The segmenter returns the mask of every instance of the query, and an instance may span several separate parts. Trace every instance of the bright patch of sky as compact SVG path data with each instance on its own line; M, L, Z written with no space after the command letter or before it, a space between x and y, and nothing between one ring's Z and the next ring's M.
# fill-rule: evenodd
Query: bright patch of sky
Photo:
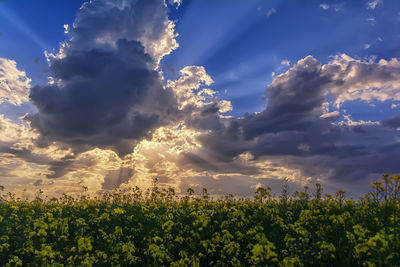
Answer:
M344 1L224 0L94 0L84 5L84 0L0 0L0 155L0 180L16 186L39 185L54 191L55 185L70 191L85 183L96 190L116 188L128 181L131 185L151 183L150 178L156 174L165 184L176 186L184 191L186 186L215 186L216 192L223 189L222 180L234 188L246 187L246 192L258 184L289 177L300 186L307 181L323 182L333 188L350 182L354 192L361 190L358 181L362 179L364 189L376 175L388 171L399 172L400 79L400 1L377 0ZM62 55L64 51L69 52L53 64L45 58L45 54ZM351 167L346 157L352 157Z

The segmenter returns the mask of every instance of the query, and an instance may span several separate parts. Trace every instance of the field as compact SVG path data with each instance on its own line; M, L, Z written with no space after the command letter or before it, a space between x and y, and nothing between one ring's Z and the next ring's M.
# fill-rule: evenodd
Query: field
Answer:
M269 188L258 188L252 200L228 196L223 200L210 200L206 190L198 197L189 188L187 196L177 197L172 189L161 189L156 186L146 194L134 187L128 194L115 193L92 199L84 195L77 199L65 195L59 199L44 200L39 194L33 202L16 199L12 194L2 195L0 206L0 266L400 266L400 176L384 174L381 181L373 182L371 191L358 201L347 200L342 190L331 196L323 193L321 186L289 195L284 187L280 198L273 198Z

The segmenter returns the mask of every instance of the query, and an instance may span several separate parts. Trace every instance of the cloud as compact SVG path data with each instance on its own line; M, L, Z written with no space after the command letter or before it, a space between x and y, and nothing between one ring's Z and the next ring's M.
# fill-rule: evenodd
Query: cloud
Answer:
M177 8L182 4L182 0L169 0L169 3L172 5L176 5L176 9Z
M77 13L73 26L68 28L68 40L62 44L60 52L58 56L62 57L66 50L85 50L98 49L105 50L115 48L117 41L122 39L139 41L144 47L146 51L154 60L155 66L157 66L162 57L170 53L179 46L175 39L177 35L174 30L175 24L168 19L166 4L162 1L156 0L141 0L137 1L131 0L105 0L101 1L93 1L84 3Z
M320 4L320 8L325 9L323 10L328 10L330 7L328 4L324 3L322 4Z
M380 93L386 93L387 88L394 87L397 82L396 72L398 63L396 59L389 61L368 61L356 60L341 54L328 64L323 65L311 56L305 57L286 72L275 77L266 90L267 108L259 113L247 114L241 118L234 118L224 121L219 129L202 134L198 138L202 146L198 151L186 156L186 163L191 161L191 168L198 170L204 169L222 170L217 167L239 164L234 162L239 155L250 153L253 164L245 164L253 169L253 177L259 172L266 173L255 167L254 163L268 162L282 168L299 171L302 177L310 177L315 181L322 182L334 188L353 183L359 178L363 185L362 190L366 190L370 181L384 172L398 172L400 169L393 159L399 156L394 148L399 146L397 126L397 117L383 122L365 121L354 121L346 114L343 121L338 122L340 111L327 112L326 95L334 96L332 103L348 101L355 99L370 99L383 100L397 98L396 93L382 97L378 94L372 94L371 98L366 98L362 91L372 85ZM356 86L358 98L343 98L344 94ZM235 173L251 171L231 166L227 169ZM345 61L337 60L344 57Z
M320 117L325 119L328 118L336 119L339 118L340 114L338 111L332 111L334 112L325 113L320 116Z
M372 17L368 18L367 17L367 22L369 22L373 27L375 25L376 21L376 19Z
M281 63L281 65L288 66L290 66L290 61L288 60L282 60Z
M177 97L178 104L180 109L182 109L186 106L193 105L197 106L201 106L204 104L202 101L205 95L212 95L215 93L211 90L203 91L203 94L197 94L194 92L202 86L209 86L214 82L210 76L206 72L205 68L201 66L188 66L180 70L180 77L175 81L168 81L167 87L174 91Z
M371 9L374 10L379 4L383 4L383 0L371 0L373 1L368 1L367 4L367 9Z
M93 190L110 189L132 181L146 185L154 173L158 178L177 175L166 171L166 168L176 169L174 162L169 162L162 158L156 160L153 155L142 155L143 145L152 140L159 140L152 135L165 127L179 127L176 134L184 136L185 127L191 127L199 132L219 128L221 114L232 109L230 102L218 99L215 91L203 87L209 85L213 82L203 67L190 66L181 70L181 77L175 81L168 81L167 86L163 86L163 78L157 68L160 59L177 47L172 26L166 15L166 5L161 1L93 1L82 6L72 27L68 27L68 40L63 43L57 55L48 55L51 77L51 82L45 85L38 85L31 88L30 99L40 112L24 117L35 133L22 144L15 140L4 143L2 152L19 162L28 162L41 166L41 172L35 177L35 181L45 178L58 179L55 183L60 188L71 181L91 185ZM65 190L76 190L76 185L69 184ZM177 147L181 147L185 141L179 139ZM151 152L158 155L161 148ZM149 166L150 162L158 162L157 165ZM139 151L132 152L135 145ZM176 144L170 144L169 151ZM121 169L123 174L116 175ZM137 165L143 168L131 168ZM174 173L183 173L180 169Z
M178 47L173 22L168 20L166 3L159 1L119 1L94 1L84 4L78 12L75 22L67 30L68 41L63 42L57 55L48 54L52 82L32 87L29 97L39 110L38 114L28 115L23 123L15 123L0 116L0 140L1 178L12 177L7 183L17 188L17 181L24 185L35 185L53 192L80 192L82 184L97 192L136 185L147 187L155 177L164 185L171 185L184 191L188 186L196 188L207 187L214 193L236 193L240 195L252 195L257 186L273 185L278 191L284 178L290 178L297 189L306 183L320 182L332 189L353 183L360 187L385 171L400 172L397 160L400 144L398 138L399 116L380 121L356 121L341 112L343 102L356 100L371 101L400 100L400 64L398 60L357 59L344 54L338 55L325 64L309 55L292 65L288 60L282 60L281 65L290 67L286 72L274 76L265 93L266 109L237 118L222 115L233 109L230 102L219 98L219 93L209 88L214 81L202 66L188 66L180 70L180 76L175 81L165 81L159 68L160 59ZM25 80L27 94L30 80Z
M115 150L121 157L129 154L137 143L144 138L149 138L155 129L176 119L178 110L174 92L163 87L161 75L156 69L161 58L177 47L174 31L174 23L168 20L165 3L161 1L124 1L93 1L84 4L78 12L73 26L68 29L68 40L64 42L58 55L52 58L50 66L51 75L54 83L32 87L29 99L37 106L39 112L28 117L31 125L41 133L42 144L48 144L54 141L64 143L73 147L75 154L98 147Z
M126 183L128 182L133 175L133 169L129 168L121 168L117 170L112 170L108 172L104 179L104 181L102 185L102 188L107 190L119 188L121 184Z
M384 126L388 126L396 129L400 128L400 114L394 117L390 118L388 118L383 120L382 123Z
M250 139L264 132L279 132L283 130L300 129L308 126L312 119L320 115L320 109L322 104L325 100L324 95L325 95L324 86L330 83L329 77L319 74L322 70L321 65L315 58L308 56L300 61L285 73L275 77L271 84L267 88L267 94L268 104L266 110L258 114L246 116L241 122L246 139Z
M63 25L64 29L64 34L68 34L69 30L69 25L67 24L65 24Z
M364 44L364 49L369 49L371 46L371 44Z
M337 12L338 12L343 8L344 4L344 3L335 4L329 5L325 3L323 3L318 6L324 10L333 9Z
M177 98L179 109L184 115L182 118L187 126L200 130L212 129L214 130L221 127L220 114L230 111L232 108L230 101L221 100L216 96L216 92L210 89L201 87L212 85L213 81L212 79L206 72L204 67L196 66L187 66L180 71L181 75L176 81L167 81L167 88L170 88L175 94Z
M7 102L14 105L20 105L25 102L29 101L29 91L30 87L31 79L27 77L25 72L18 69L15 61L10 59L0 58L0 103Z
M330 76L331 82L326 88L336 97L335 102L337 106L346 101L361 100L369 102L373 100L383 101L400 99L400 61L395 58L388 60L381 59L377 62L372 59L368 60L356 59L344 54L334 56L334 59L324 66L322 71L324 76Z
M96 147L112 149L123 156L131 152L135 143L145 137L149 137L152 130L168 122L176 112L176 103L172 92L163 88L159 74L150 67L153 62L150 56L144 53L144 48L137 41L118 40L115 51L100 51L96 49L88 51L69 51L66 57L54 60L50 68L53 77L60 81L56 84L51 84L43 86L36 86L31 89L30 97L32 102L40 111L36 114L28 117L31 125L41 133L43 138L52 141L59 141L73 146L77 150L81 149L86 150Z

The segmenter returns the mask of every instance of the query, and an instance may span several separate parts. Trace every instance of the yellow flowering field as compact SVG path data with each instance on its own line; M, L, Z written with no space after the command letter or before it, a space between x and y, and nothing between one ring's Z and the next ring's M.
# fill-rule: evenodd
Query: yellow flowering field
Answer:
M230 196L217 200L211 200L205 189L200 196L193 195L193 190L188 189L188 195L181 197L176 196L173 189L160 189L156 187L145 195L138 187L125 194L118 193L106 194L99 198L90 198L84 195L77 199L65 195L58 199L43 200L39 195L33 202L16 199L11 193L0 198L0 266L400 266L400 176L384 174L381 180L373 183L371 192L356 201L346 199L344 191L339 191L334 195L323 194L321 186L317 184L315 189L290 195L284 190L279 198L273 198L269 188L258 188L253 199L241 199Z

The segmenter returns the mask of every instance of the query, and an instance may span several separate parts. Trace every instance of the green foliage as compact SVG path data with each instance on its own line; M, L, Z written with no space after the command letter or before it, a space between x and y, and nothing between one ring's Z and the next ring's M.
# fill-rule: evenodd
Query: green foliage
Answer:
M345 199L345 191L338 191L335 196L324 194L322 187L317 183L314 193L308 193L308 189L289 195L287 182L283 187L281 197L275 197L269 188L258 188L253 200L236 198L230 195L223 200L213 200L204 188L198 198L190 188L187 196L178 197L172 188L163 189L154 184L153 188L144 193L138 188L133 188L127 193L116 192L92 199L84 193L78 200L66 195L59 199L43 200L42 191L38 193L36 199L30 202L17 199L12 194L0 195L0 266L400 266L400 176L384 174L381 181L372 182L372 191L358 201Z

